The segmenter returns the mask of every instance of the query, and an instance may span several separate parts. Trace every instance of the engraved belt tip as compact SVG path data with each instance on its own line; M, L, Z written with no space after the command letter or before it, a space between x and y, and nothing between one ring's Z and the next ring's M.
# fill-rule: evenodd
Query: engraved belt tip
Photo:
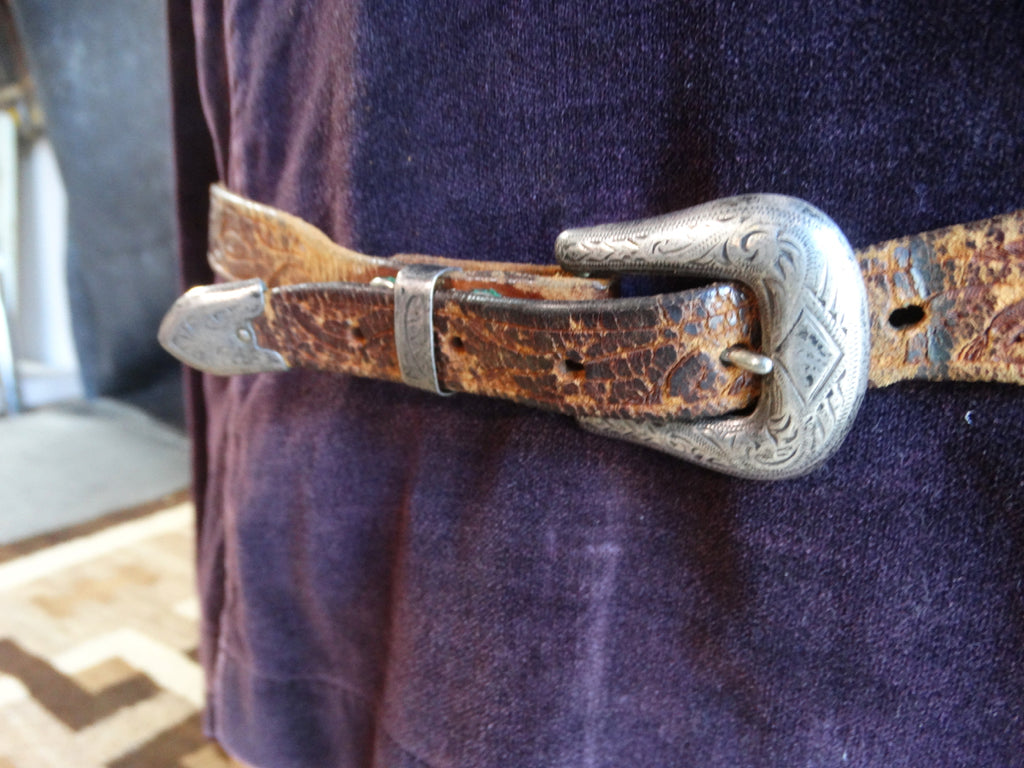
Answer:
M289 366L280 353L259 346L252 321L263 314L266 287L259 278L227 284L195 287L178 299L163 318L158 335L160 343L168 352L187 365L205 372L223 376L287 370Z

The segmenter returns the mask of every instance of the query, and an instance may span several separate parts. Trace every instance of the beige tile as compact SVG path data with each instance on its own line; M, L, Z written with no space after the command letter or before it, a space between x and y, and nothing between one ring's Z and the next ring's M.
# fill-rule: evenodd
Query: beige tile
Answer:
M95 694L126 680L138 674L136 670L120 658L112 658L74 674L73 679L83 688L91 693Z

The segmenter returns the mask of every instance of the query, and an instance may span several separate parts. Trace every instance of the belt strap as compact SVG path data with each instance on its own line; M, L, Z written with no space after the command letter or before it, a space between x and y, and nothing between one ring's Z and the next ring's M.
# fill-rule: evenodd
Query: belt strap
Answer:
M389 285L403 266L416 263L460 268L441 277L433 302L437 379L442 390L500 398L575 416L640 418L716 416L749 407L760 392L757 376L718 361L722 349L750 343L757 330L753 294L738 285L715 285L673 294L611 301L615 289L610 280L574 276L556 267L458 260L403 253L388 259L367 256L337 245L312 225L281 211L247 200L216 185L212 190L209 259L217 275L228 281L260 278L267 285L266 310L252 321L258 347L278 351L289 365L397 382L403 381L394 339L394 291Z
M870 385L882 387L904 380L986 381L1024 384L1024 226L1024 209L1007 214L880 243L856 252L866 286L871 317Z
M363 255L337 245L309 223L216 186L211 195L210 262L217 274L227 281L255 281L244 289L253 294L252 337L240 341L265 357L255 370L234 353L208 353L205 369L222 373L302 367L402 382L394 335L394 279L404 265L419 264L459 268L439 276L433 297L436 379L441 390L493 396L577 416L634 419L701 419L750 408L760 396L760 376L721 360L724 349L759 346L759 317L754 293L740 283L726 282L659 296L615 299L613 282L570 274L556 267L470 261L404 254L385 259ZM869 378L874 387L909 379L1024 382L1024 215L1023 211L881 243L855 252L867 289L871 343ZM177 353L195 343L195 320L161 329L168 347Z

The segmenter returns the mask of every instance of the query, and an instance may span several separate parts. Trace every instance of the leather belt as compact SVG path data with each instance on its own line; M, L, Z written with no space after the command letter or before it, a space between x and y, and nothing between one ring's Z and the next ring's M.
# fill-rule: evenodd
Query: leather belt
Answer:
M567 231L555 245L560 266L543 267L401 254L385 259L359 254L334 243L316 228L292 215L212 187L209 260L223 283L192 289L169 312L159 333L166 348L188 364L211 373L229 375L302 367L407 383L443 393L460 392L502 398L575 416L592 430L642 443L735 475L765 479L791 477L813 469L840 445L866 388L909 379L1024 382L1024 211L894 240L853 252L831 220L805 202L773 195L733 198L653 220ZM616 299L613 275L629 271L687 274L728 280L670 294Z

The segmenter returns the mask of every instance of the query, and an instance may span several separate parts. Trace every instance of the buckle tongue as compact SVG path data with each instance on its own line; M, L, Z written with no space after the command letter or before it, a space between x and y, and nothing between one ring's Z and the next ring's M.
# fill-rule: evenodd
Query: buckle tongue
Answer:
M761 397L753 412L746 416L690 422L649 422L591 417L580 419L581 425L594 432L642 444L721 472L751 479L774 480L798 476L813 470L835 452L849 431L866 389L869 363L869 323L866 294L861 273L849 243L836 224L817 208L799 199L776 195L749 195L718 200L680 212L639 221L568 230L559 235L554 249L559 264L568 271L597 273L638 272L698 276L739 281L750 287L757 298L762 326L762 352L773 364L763 380Z

